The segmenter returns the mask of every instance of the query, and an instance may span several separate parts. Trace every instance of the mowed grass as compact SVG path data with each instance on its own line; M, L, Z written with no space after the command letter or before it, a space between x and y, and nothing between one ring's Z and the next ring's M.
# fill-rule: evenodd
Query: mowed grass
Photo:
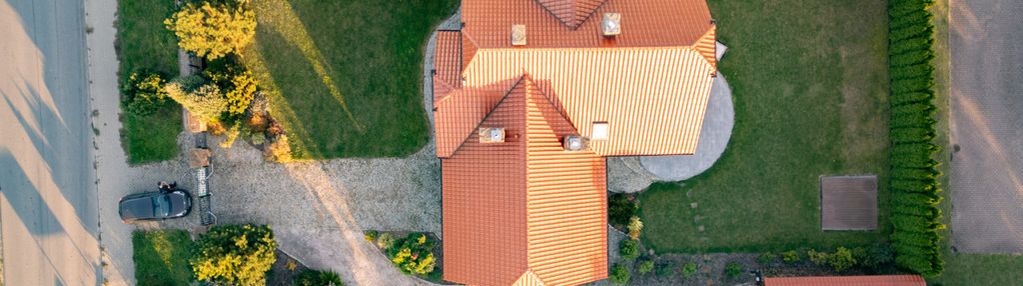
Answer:
M118 18L117 22L118 34L117 48L120 62L119 79L122 84L135 71L144 71L161 74L167 81L178 76L177 53L178 48L174 34L164 28L163 20L169 17L175 11L174 1L160 0L119 0L118 5ZM180 106L170 101L166 107L149 116L136 116L125 112L121 112L123 128L121 132L122 144L128 156L129 163L136 164L173 159L178 153L176 141L177 136L182 130Z
M133 259L135 266L135 277L139 286L163 286L190 285L193 280L193 273L188 263L194 243L191 239L187 231L179 230L158 230L156 231L136 231L132 233L133 251Z
M453 0L424 0L402 1L372 0L321 1L301 0L268 0L253 2L258 22L256 41L243 54L243 61L261 81L261 88L270 94L271 113L285 128L292 146L293 156L300 159L320 159L342 157L393 157L410 155L420 149L428 142L430 129L423 105L422 84L424 47L434 27L454 12L458 2Z
M640 195L642 217L646 225L643 236L644 243L660 252L689 252L782 251L802 247L825 248L883 243L889 234L887 177L888 133L887 16L885 2L811 1L807 0L739 1L710 0L711 11L718 24L719 41L730 47L719 67L733 89L736 121L728 148L712 169L679 185L674 183L656 184ZM818 178L822 175L842 175L846 174L878 174L879 181L880 230L864 232L824 232L820 231Z

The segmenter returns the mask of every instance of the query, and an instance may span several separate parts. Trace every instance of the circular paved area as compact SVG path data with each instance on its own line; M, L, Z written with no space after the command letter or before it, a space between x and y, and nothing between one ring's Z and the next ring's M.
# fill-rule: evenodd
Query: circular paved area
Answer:
M734 124L734 110L731 95L731 91L723 75L719 74L713 84L700 136L696 154L679 156L648 156L638 157L643 168L654 176L656 180L667 181L680 181L690 178L707 170L714 164L724 151L729 140Z

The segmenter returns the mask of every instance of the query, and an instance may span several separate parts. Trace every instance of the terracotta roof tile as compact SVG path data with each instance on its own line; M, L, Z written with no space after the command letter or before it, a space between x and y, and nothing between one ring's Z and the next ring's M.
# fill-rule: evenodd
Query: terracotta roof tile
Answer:
M765 278L764 282L766 286L927 286L925 281L920 275L879 275L875 276L833 276L811 277L783 277Z
M707 60L710 65L716 69L716 26L712 26L693 46L694 50L695 49Z
M524 92L511 92L505 102L488 115L480 126L506 128L506 143L480 143L476 132L466 138L458 152L449 158L442 160L443 197L442 201L444 257L444 279L474 285L511 285L527 270L526 207L526 179L524 127L526 118Z
M606 173L604 155L634 155L692 154L696 147L716 63L714 59L715 32L705 0L465 0L462 7L463 31L439 33L435 60L434 109L438 156L442 162L445 280L476 285L559 285L584 283L607 278L606 211ZM608 123L608 140L591 141L588 151L565 151L560 143L568 135L592 136L594 122ZM621 13L622 33L614 37L603 37L598 15L608 12ZM505 127L506 143L480 143L477 132L480 127ZM527 46L512 47L510 31L513 23L527 26Z
M606 217L606 178L603 158L590 151L572 152L563 150L560 140L565 136L578 134L527 76L516 83L479 127L505 127L506 143L480 143L475 129L451 157L442 160L445 269L445 280L476 285L506 285L522 280L527 269L547 285L577 284L607 278Z
M550 285L572 285L607 278L607 236L606 175L604 159L591 151L565 151L561 142L565 137L579 134L527 75L525 80L527 96L526 146L527 206L528 219L527 223L529 266L541 280Z
M594 151L602 156L638 155L691 154L695 151L712 81L713 68L693 48L680 48L552 49L488 49L478 51L475 59L464 71L463 89L506 90L510 87L508 79L518 77L525 72L530 74L541 89L567 117L583 136L591 136L593 122L608 122L610 129L609 140L591 142ZM451 111L441 106L437 111L438 115ZM471 97L482 97L478 95L462 94ZM469 133L462 130L463 137Z
M474 39L480 48L497 48L510 47L510 29L513 24L524 24L527 28L528 48L558 47L628 47L651 46L692 46L712 25L709 10L704 0L608 0L589 14L598 15L610 12L622 14L622 33L612 38L604 37L601 32L600 17L589 16L587 20L575 27L571 25L566 26L559 18L572 16L573 20L586 12L570 12L588 10L590 6L603 1L593 0L477 0L462 2L462 19L465 24L463 31ZM541 2L556 8L546 8Z

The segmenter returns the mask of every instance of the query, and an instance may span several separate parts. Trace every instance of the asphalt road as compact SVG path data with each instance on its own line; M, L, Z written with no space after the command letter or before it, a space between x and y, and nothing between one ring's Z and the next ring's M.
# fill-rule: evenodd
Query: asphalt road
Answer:
M4 278L5 285L97 285L102 282L98 238L97 198L92 164L89 104L87 93L85 31L83 1L61 0L0 0L0 95L4 99L0 104L0 219L2 223Z
M950 0L951 93L952 137L953 150L951 182L953 246L960 252L979 253L1023 253L1023 19L1023 2L1016 0Z

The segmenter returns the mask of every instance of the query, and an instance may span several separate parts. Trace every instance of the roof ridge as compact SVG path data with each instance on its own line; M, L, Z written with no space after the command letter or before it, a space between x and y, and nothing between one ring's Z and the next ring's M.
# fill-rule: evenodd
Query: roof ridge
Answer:
M454 156L464 145L466 139L472 135L472 132L476 132L491 116L506 100L512 92L517 87L522 83L524 76L520 75L514 84L510 87L496 104L494 104L493 108L487 112L487 113L475 126L469 133L461 137L461 144L454 149L449 157Z

